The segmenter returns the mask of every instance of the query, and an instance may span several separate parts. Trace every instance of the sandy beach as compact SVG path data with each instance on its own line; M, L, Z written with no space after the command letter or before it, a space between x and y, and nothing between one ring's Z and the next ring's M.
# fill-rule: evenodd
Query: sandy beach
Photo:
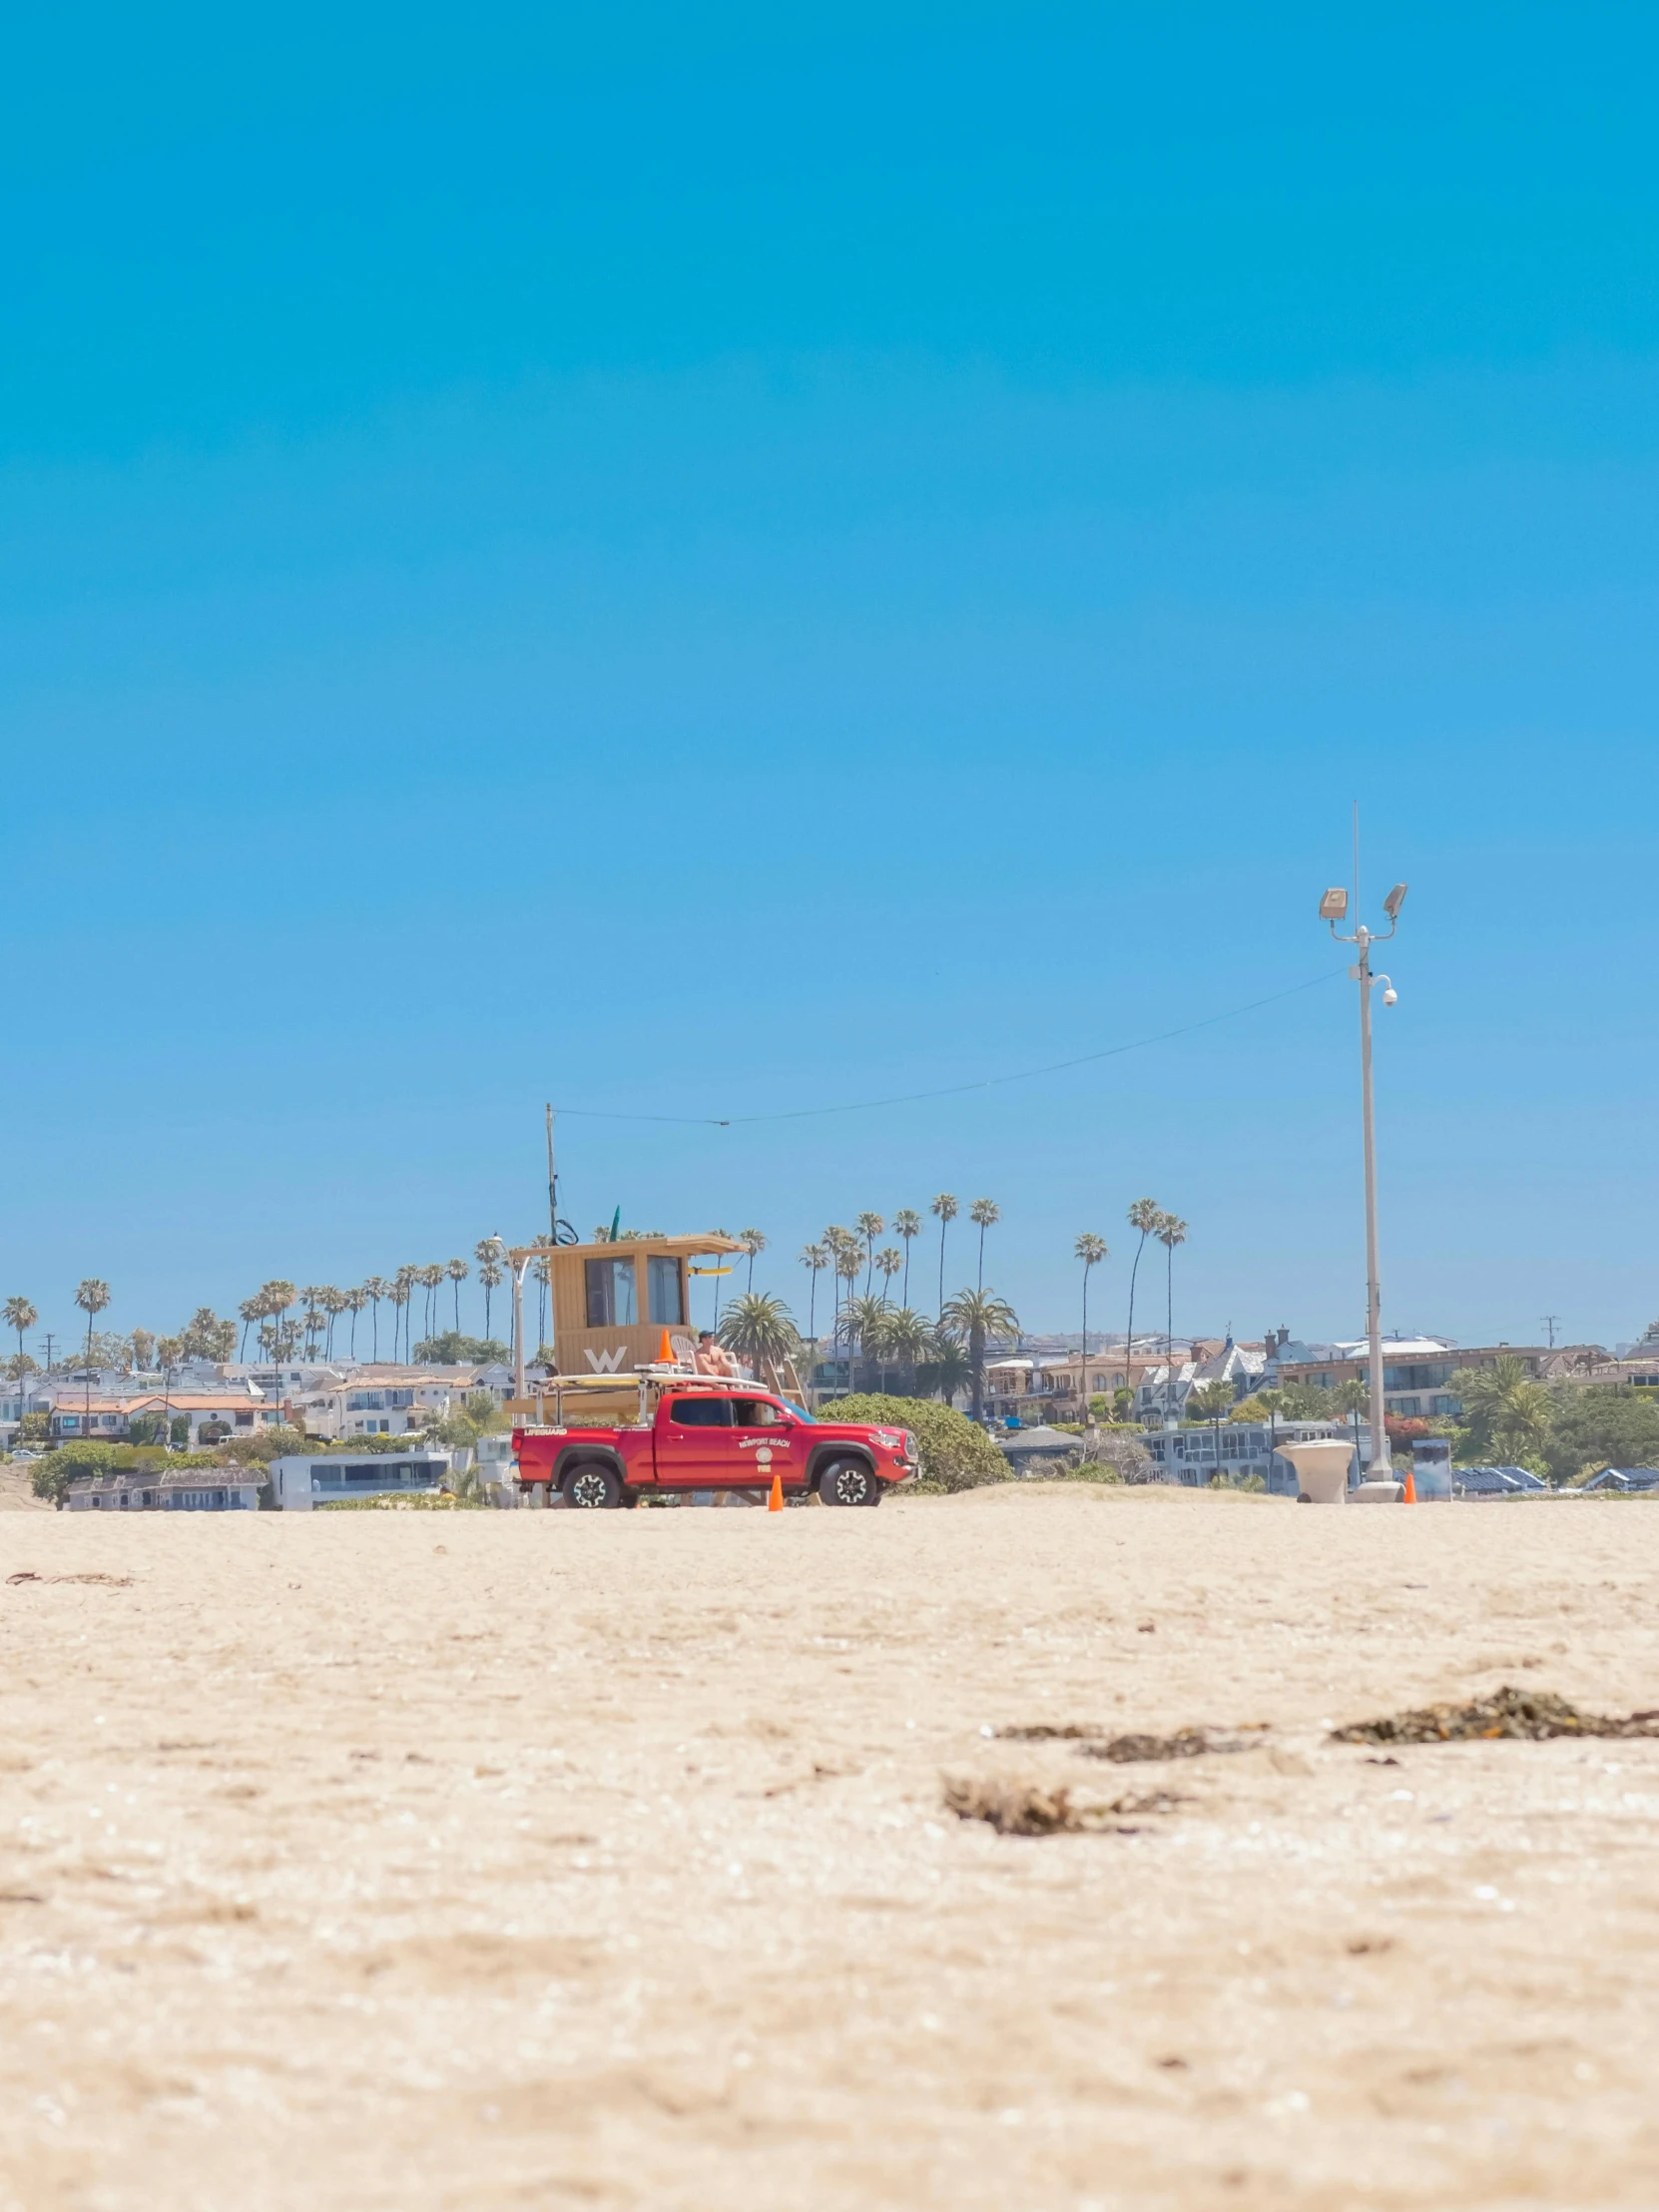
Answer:
M821 2212L843 2207L1649 2207L1659 2200L1659 1741L1470 1742L1377 1750L1328 1742L1326 1725L1518 1683L1606 1712L1659 1706L1659 1507L1579 1502L1317 1512L1258 1497L1044 1487L892 1501L876 1512L104 1516L11 1512L0 1525L0 2044L3 2212L562 2206ZM1107 1765L1068 1740L1009 1742L1001 1728L1170 1729L1249 1726L1256 1749L1171 1763ZM950 1781L1081 1792L1090 1833L1013 1837L945 1810Z

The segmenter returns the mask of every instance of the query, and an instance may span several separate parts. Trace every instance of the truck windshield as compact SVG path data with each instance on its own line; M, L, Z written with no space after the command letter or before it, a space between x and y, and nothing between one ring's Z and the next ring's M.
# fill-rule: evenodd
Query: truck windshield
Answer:
M816 1424L816 1416L803 1407L790 1400L784 1400L785 1406L802 1421Z

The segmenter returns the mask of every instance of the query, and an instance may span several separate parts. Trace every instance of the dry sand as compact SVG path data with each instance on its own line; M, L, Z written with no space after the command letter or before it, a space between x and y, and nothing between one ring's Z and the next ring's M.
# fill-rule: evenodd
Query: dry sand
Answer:
M1380 1755L1325 1743L1323 1723L1518 1682L1612 1711L1659 1705L1659 1505L1580 1502L1308 1512L1273 1499L1045 1488L893 1502L875 1512L6 1517L0 1537L0 2205L7 2210L647 2207L659 2212L835 2212L835 2208L1652 2206L1659 2202L1659 1741L1446 1744ZM1179 1801L1088 1834L1017 1840L942 1810L945 1777L1005 1775ZM997 1725L1168 1726L1270 1722L1248 1755L1125 1769L985 1737Z

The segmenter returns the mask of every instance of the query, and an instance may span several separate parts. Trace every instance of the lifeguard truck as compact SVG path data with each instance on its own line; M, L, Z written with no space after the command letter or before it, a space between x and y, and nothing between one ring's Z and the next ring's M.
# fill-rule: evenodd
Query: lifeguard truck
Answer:
M759 1501L777 1479L786 1498L803 1500L815 1494L825 1505L876 1507L886 1491L919 1473L917 1440L909 1429L864 1423L820 1421L797 1403L754 1382L702 1376L655 1364L627 1381L590 1375L552 1378L537 1391L539 1419L514 1426L512 1440L521 1490L531 1503L550 1503L555 1495L569 1508L608 1509L702 1493L749 1493Z

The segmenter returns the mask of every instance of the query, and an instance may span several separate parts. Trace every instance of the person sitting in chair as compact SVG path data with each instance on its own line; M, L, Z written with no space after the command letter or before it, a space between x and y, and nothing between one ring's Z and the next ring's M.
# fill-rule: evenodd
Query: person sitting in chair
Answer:
M696 1361L697 1373L716 1377L737 1378L739 1372L736 1362L720 1343L712 1331L703 1331L699 1339Z

